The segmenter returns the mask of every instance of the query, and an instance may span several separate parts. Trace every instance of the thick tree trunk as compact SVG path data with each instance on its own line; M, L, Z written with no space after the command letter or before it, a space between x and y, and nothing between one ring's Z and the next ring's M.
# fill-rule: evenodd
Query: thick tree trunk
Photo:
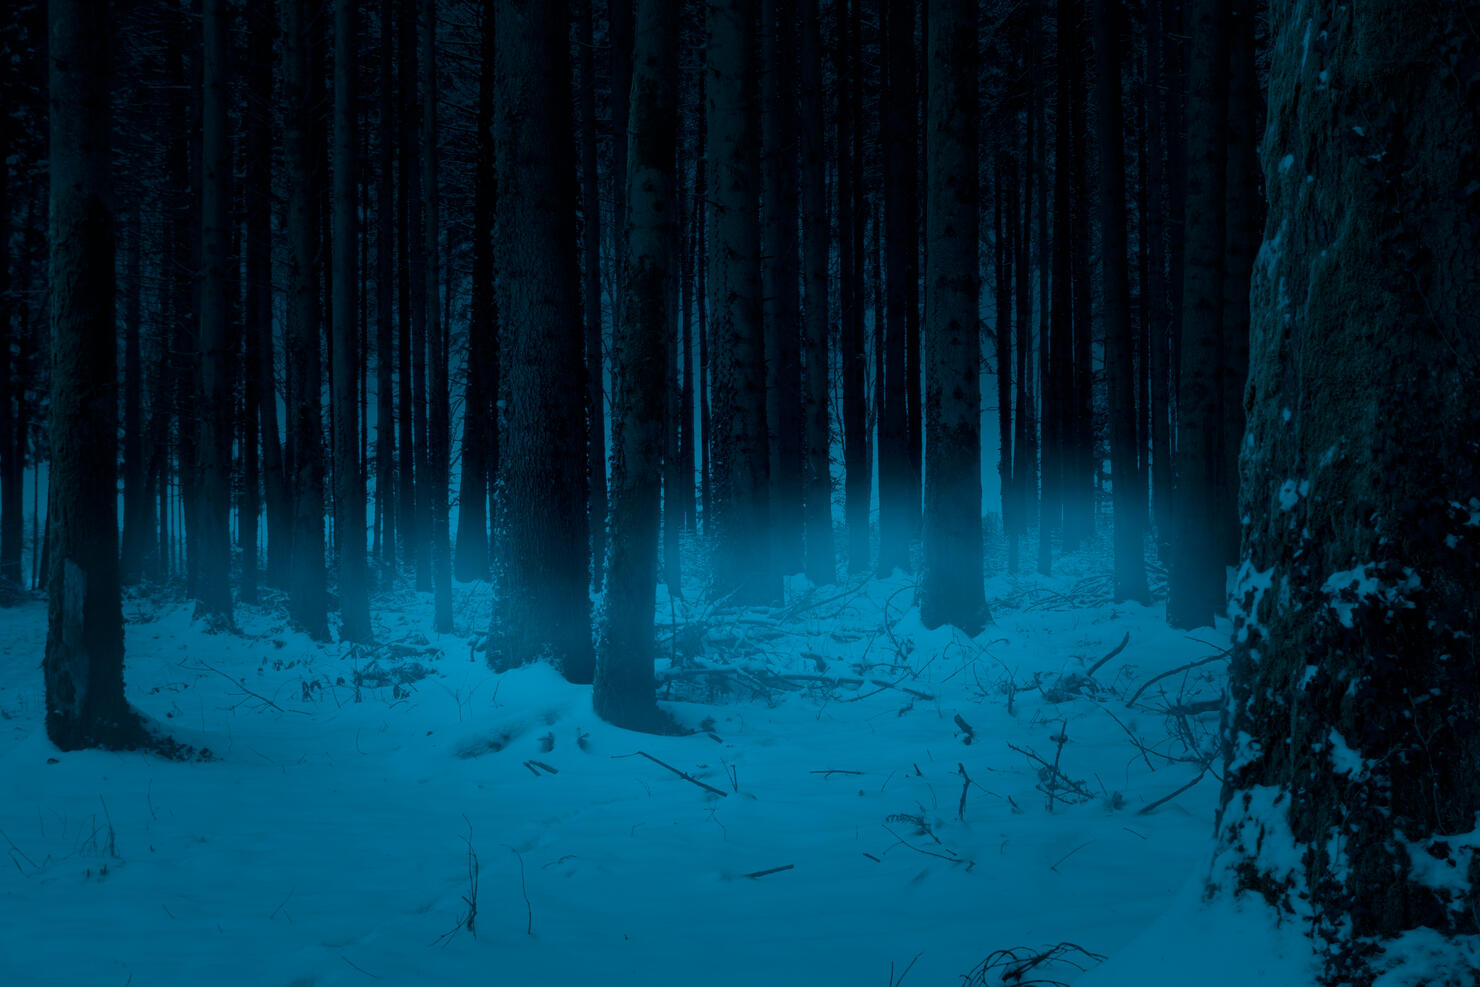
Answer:
M714 594L738 604L767 604L780 599L782 586L772 564L769 540L760 534L769 530L764 334L761 312L758 197L759 149L754 102L756 97L755 12L745 0L712 0L709 10L709 47L707 65L707 158L710 216L709 308L715 344L711 347L713 419Z
M1475 73L1450 69L1480 61L1480 45L1463 3L1405 0L1338 6L1306 0L1278 0L1270 6L1274 40L1263 166L1271 213L1254 273L1248 432L1241 462L1242 559L1233 601L1235 644L1224 736L1228 758L1211 883L1224 894L1254 892L1310 932L1326 985L1473 984L1480 917L1476 817L1480 810L1480 626L1473 592L1480 578L1480 329L1480 238L1473 181L1480 148L1480 117L1456 109L1480 104Z
M1134 381L1134 346L1131 324L1122 84L1120 56L1122 0L1095 0L1094 15L1100 157L1100 206L1105 308L1105 357L1108 392L1112 490L1114 510L1114 600L1150 603L1143 546L1144 500L1140 490L1137 459Z
M805 572L810 580L819 586L836 582L831 505L828 332L829 328L828 265L829 231L822 89L821 46L817 0L801 0L799 18L801 25L801 188L803 213L809 218L802 228L804 301L803 342L804 378L803 388Z
M508 334L502 351L501 398L504 408L500 469L502 492L495 599L489 646L490 663L501 670L545 657L556 662L569 682L591 682L594 670L590 623L585 432L580 402L569 397L584 389L583 332L580 316L576 216L569 195L577 187L564 10L540 0L509 0L496 7L495 149L500 211L496 235L497 305Z
M44 666L47 735L59 749L136 747L146 740L141 725L125 700L116 500L117 389L114 326L114 219L109 201L110 12L76 0L53 0L48 4L50 49L49 95L51 407L50 543L48 630Z
M1152 268L1147 314L1150 433L1151 451L1150 490L1150 516L1159 555L1172 529L1172 430L1170 342L1173 316L1169 256L1168 136L1166 122L1166 61L1162 3L1151 3L1147 10L1146 134L1145 138L1147 186L1151 197L1147 230Z
M1189 0L1190 40L1186 150L1187 212L1198 219L1186 228L1182 315L1183 321L1178 392L1178 442L1175 461L1177 509L1168 608L1168 621L1179 629L1210 625L1225 605L1225 565L1222 509L1229 503L1227 489L1235 480L1225 475L1223 405L1222 297L1226 243L1227 103L1227 0Z
M677 40L678 0L638 0L630 106L626 231L629 265L613 380L614 412L611 531L593 698L594 711L608 722L629 729L668 733L671 726L655 706L654 655L654 617L660 495L663 466L669 339L663 328L671 324L677 233L674 181Z
M335 65L333 112L334 122L332 209L335 249L332 256L333 334L331 379L335 416L332 438L336 464L334 489L342 640L368 644L372 638L368 601L368 574L365 550L365 495L361 477L358 441L359 300L357 291L359 230L357 192L357 144L356 69L358 0L336 0L334 11Z
M978 259L977 6L965 0L930 0L928 5L929 107L927 116L926 289L925 354L927 373L924 551L920 588L921 623L930 628L949 623L974 636L989 618L984 596L981 527L979 334L977 310L979 289Z

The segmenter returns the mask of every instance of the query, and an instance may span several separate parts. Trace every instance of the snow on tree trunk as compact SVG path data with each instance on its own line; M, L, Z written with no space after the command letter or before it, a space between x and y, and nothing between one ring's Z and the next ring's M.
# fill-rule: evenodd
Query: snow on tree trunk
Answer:
M1480 42L1464 5L1435 0L1392 0L1341 6L1306 0L1273 3L1274 49L1263 163L1270 208L1264 243L1255 264L1247 431L1241 458L1242 561L1233 601L1235 648L1226 731L1228 760L1211 887L1223 893L1254 892L1309 927L1322 953L1325 983L1367 985L1420 949L1429 963L1383 983L1473 984L1480 931L1480 620L1475 603L1480 571L1480 233L1475 175L1480 174Z

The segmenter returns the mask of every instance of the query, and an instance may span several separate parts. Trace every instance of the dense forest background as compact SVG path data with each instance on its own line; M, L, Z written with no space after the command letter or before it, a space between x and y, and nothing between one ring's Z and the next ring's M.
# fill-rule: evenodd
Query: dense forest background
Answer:
M492 581L492 610L474 648L498 671L548 660L615 726L661 734L681 729L656 701L654 606L698 584L709 607L777 607L798 572L813 586L910 572L921 625L978 635L991 619L982 579L989 548L1009 570L1051 574L1063 555L1104 540L1112 603L1166 601L1166 620L1183 630L1236 620L1219 844L1235 886L1284 902L1294 887L1261 862L1251 795L1268 783L1313 792L1288 823L1310 847L1331 830L1417 845L1466 832L1480 792L1456 767L1414 779L1276 752L1288 733L1386 765L1440 741L1474 762L1473 638L1474 450L1474 243L1475 5L1203 0L761 0L377 0L60 0L9 3L0 14L0 247L0 574L10 595L48 589L47 730L58 747L143 747L187 757L123 699L122 595L179 595L211 631L235 633L240 606L277 607L314 640L372 644L375 601L407 587L432 595L434 630L453 630L454 583ZM1418 879L1371 891L1409 858L1392 841L1347 865L1326 848L1296 867L1306 900L1356 923L1321 925L1333 977L1370 975L1372 939L1423 926L1474 936L1478 857L1468 856L1468 890L1439 892ZM1445 715L1392 726L1392 696L1452 693ZM1409 661L1422 638L1441 658Z

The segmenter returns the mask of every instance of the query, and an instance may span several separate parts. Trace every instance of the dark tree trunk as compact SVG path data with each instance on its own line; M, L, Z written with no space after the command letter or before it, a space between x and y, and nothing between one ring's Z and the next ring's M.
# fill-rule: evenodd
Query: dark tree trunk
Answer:
M601 587L606 557L607 485L606 419L603 382L602 257L602 229L596 97L593 0L581 0L579 58L581 85L581 165L582 301L584 333L586 438L588 481L591 487L589 514L592 539L592 579L594 586ZM621 3L610 5L614 30L621 15ZM625 133L627 122L613 120L612 131ZM613 176L616 184L626 183L624 173ZM611 281L619 281L624 276L619 267ZM626 219L617 212L615 221L619 227ZM628 95L622 94L621 100L624 106Z
M709 292L714 344L711 348L713 419L714 594L738 604L768 604L780 598L781 588L764 532L769 530L764 334L760 303L759 219L757 189L760 170L756 106L755 12L745 0L710 0L707 75L707 162L711 221Z
M1105 357L1108 391L1112 489L1114 512L1114 600L1150 603L1143 546L1144 501L1139 485L1136 443L1134 352L1131 315L1122 86L1120 54L1122 11L1121 0L1095 0L1094 14L1100 166L1100 206L1105 308Z
M1249 285L1264 218L1264 203L1260 192L1258 172L1259 94L1255 65L1255 22L1250 0L1241 0L1230 8L1228 99L1225 250L1222 299L1222 469L1221 500L1216 509L1221 558L1228 565L1237 565L1240 534L1237 479L1244 432L1244 390L1248 375L1250 306Z
M978 231L977 38L976 5L965 0L930 0L928 7L929 108L927 116L926 289L925 353L927 372L925 502L923 570L919 587L921 622L930 628L949 623L974 636L989 618L984 596L981 521Z
M471 320L468 331L468 362L464 420L458 530L454 558L454 573L461 582L487 578L489 572L488 503L491 477L496 473L497 431L498 330L492 296L494 276L492 235L497 199L492 127L494 110L495 0L483 2L476 146L476 170L474 196Z
M356 104L357 0L336 0L334 9L335 69L333 109L334 123L332 209L335 246L332 257L333 333L331 380L335 412L332 439L336 464L334 489L342 640L368 644L372 638L368 601L368 574L365 550L365 500L358 446L359 299L357 290L359 231L357 192L357 109Z
M379 114L376 251L376 383L377 387L376 462L376 501L378 524L379 561L385 580L394 572L398 529L395 417L395 329L394 296L396 219L394 182L396 126L394 92L394 0L380 0L380 45L378 54Z
M1036 403L1032 388L1033 372L1032 234L1034 183L1040 179L1035 161L1035 123L1030 106L1023 146L1026 160L1013 187L1020 209L1012 212L1015 228L1015 319L1014 372L1015 400L1013 456L1015 520L1009 544L1009 572L1017 572L1020 565L1020 543L1027 539L1032 528L1037 504L1037 426Z
M143 220L137 206L132 213L129 227L127 263L123 291L125 301L124 328L123 518L120 575L123 585L133 585L142 579L145 558L154 536L145 458L143 398L142 333L142 284ZM9 385L9 333L3 341L0 370ZM6 393L0 411L9 416L9 397ZM19 557L17 555L15 577L5 576L18 582ZM2 207L8 216L8 203Z
M839 265L838 288L840 305L838 355L842 384L842 422L844 469L845 521L848 538L848 572L865 572L869 564L869 512L871 472L868 450L868 423L865 390L867 358L864 342L862 244L864 215L857 207L861 194L862 169L861 154L860 74L859 29L856 0L847 5L840 0L834 5L839 21L837 160L837 212Z
M401 320L402 474L404 490L402 527L403 559L414 567L416 590L431 590L428 473L426 411L426 335L427 303L424 244L417 241L423 230L422 119L417 26L419 0L400 0L398 39L399 77L401 92L400 174L403 217L401 224L400 283L402 294Z
M585 430L580 403L567 397L584 389L583 330L580 318L576 214L569 198L577 183L564 10L538 0L510 1L496 7L495 150L500 212L496 231L497 305L507 333L502 351L501 396L504 406L500 469L502 494L494 610L489 645L490 662L501 670L545 657L558 663L568 681L591 683L594 671L590 624Z
M1476 75L1447 68L1480 63L1480 44L1464 4L1409 0L1338 6L1304 0L1272 2L1273 47L1263 168L1270 209L1260 261L1253 269L1248 435L1241 464L1242 559L1233 598L1234 650L1223 737L1228 754L1212 876L1214 892L1259 894L1282 916L1301 915L1326 985L1473 984L1480 909L1474 826L1480 807L1480 615L1474 600L1480 573L1480 459L1475 446L1480 430L1480 332L1480 230L1475 221L1474 163L1480 151L1480 117L1456 109L1480 105Z
M1088 176L1087 89L1082 56L1063 60L1070 74L1070 107L1073 150L1071 157L1072 215L1071 280L1073 288L1073 374L1071 411L1068 417L1063 479L1064 515L1063 550L1076 549L1095 533L1095 508L1094 483L1096 471L1093 412L1093 273L1091 255L1091 193ZM1071 47L1075 53L1083 51L1083 0L1070 0L1067 13L1072 29Z
M231 158L228 112L229 15L224 0L203 0L202 147L201 251L203 263L199 308L198 395L191 419L199 423L195 478L199 498L195 513L192 567L195 573L196 614L215 626L230 626L233 622L229 575L231 559L229 520L231 500L233 371L236 349L232 336L230 257Z
M829 235L820 36L817 0L801 0L799 18L801 25L801 189L803 213L809 218L802 228L804 301L803 344L804 376L804 490L805 572L814 585L827 585L836 581L831 502L828 333L829 329L828 263Z
M110 12L76 0L51 0L48 5L50 50L49 107L51 374L51 471L49 516L48 629L44 666L47 735L59 749L138 747L147 738L125 700L123 676L123 634L119 574L116 492L117 390L114 327L114 219L109 202Z
M910 546L919 512L917 484L912 477L909 446L906 350L912 322L911 285L918 280L918 239L914 143L916 139L914 68L914 21L912 4L885 5L887 20L885 44L887 80L883 115L884 145L887 149L884 181L886 288L883 346L884 376L875 384L882 399L878 402L879 526L878 572L884 576L894 569L911 570Z
M1152 278L1148 288L1147 318L1151 461L1150 478L1150 514L1159 555L1172 527L1172 430L1170 342L1173 314L1171 293L1168 220L1169 198L1168 139L1165 89L1167 81L1162 3L1151 3L1147 9L1146 95L1146 179L1150 196L1147 232L1151 256Z
M626 233L629 267L613 377L614 414L611 527L604 607L601 622L592 706L604 720L627 729L669 733L673 728L656 707L653 671L655 593L660 495L663 468L669 338L660 328L671 324L677 233L674 170L678 0L638 0L630 106Z
M795 50L796 21L793 0L766 0L762 3L763 103L762 132L764 184L764 262L762 278L766 355L772 552L778 570L787 573L801 570L803 562L800 333L798 197L796 141Z
M998 411L999 475L1003 533L1007 541L1009 570L1015 572L1017 567L1017 490L1013 468L1013 372L1012 293L1014 262L1013 201L1008 192L1014 172L1004 151L996 157L993 175L995 361Z
M306 0L282 0L285 80L289 100L285 130L285 159L289 192L287 225L290 257L288 316L288 359L292 453L293 547L289 574L290 611L297 625L316 640L327 640L324 558L324 468L322 439L319 283L317 269L314 157L309 141L313 108L309 102Z
M1168 621L1179 629L1210 625L1225 605L1225 540L1221 508L1229 503L1227 489L1235 480L1225 474L1223 404L1222 297L1226 243L1227 105L1227 0L1189 0L1190 39L1186 148L1187 212L1198 220L1187 225L1183 290L1181 363L1178 390L1178 440L1175 460L1177 508L1168 608Z
M423 192L425 199L424 251L426 359L428 363L427 460L427 516L429 523L430 581L434 596L433 626L438 633L452 632L452 559L448 495L450 466L450 404L447 338L442 321L440 243L439 131L437 110L441 87L437 76L437 0L423 0L420 22L420 41L423 51Z

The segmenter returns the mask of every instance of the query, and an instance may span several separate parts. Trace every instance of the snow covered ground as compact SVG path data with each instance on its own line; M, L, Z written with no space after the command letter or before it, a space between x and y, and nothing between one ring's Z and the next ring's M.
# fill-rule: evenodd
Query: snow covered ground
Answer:
M0 613L0 880L0 985L240 985L479 984L543 985L966 984L1296 984L1308 982L1298 950L1262 916L1199 904L1218 789L1217 764L1190 788L1216 741L1217 700L1227 664L1216 659L1152 682L1153 676L1219 654L1225 631L1188 636L1166 627L1162 606L1109 605L1106 559L1071 557L1055 578L993 576L987 588L995 622L976 640L920 627L908 577L814 590L794 583L783 611L717 614L660 599L665 706L694 734L661 738L614 730L591 714L589 692L540 665L496 676L472 646L490 611L486 585L458 586L456 635L431 634L430 599L407 593L377 600L377 649L319 646L290 630L280 609L240 607L241 636L205 634L186 604L126 600L128 695L144 713L211 759L180 764L138 754L57 753L43 735L41 677L46 611L40 600ZM1128 635L1124 649L1088 675Z

